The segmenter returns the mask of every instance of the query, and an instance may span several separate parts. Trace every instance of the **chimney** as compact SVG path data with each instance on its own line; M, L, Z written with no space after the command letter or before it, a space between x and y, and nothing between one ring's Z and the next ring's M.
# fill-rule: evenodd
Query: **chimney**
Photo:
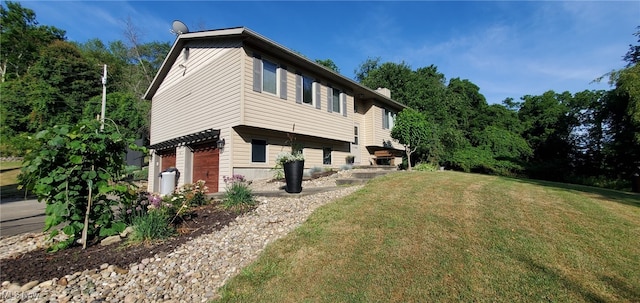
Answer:
M386 96L387 98L391 98L391 91L387 88L377 88L376 91L382 95Z

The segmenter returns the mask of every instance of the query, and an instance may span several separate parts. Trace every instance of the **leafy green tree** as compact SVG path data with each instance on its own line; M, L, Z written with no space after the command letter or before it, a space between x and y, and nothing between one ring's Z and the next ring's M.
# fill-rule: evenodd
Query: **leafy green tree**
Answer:
M89 239L97 240L101 237L121 232L125 227L124 223L116 220L112 207L134 196L135 188L120 182L125 174L124 158L127 148L133 141L123 138L112 124L107 123L103 131L99 131L100 123L94 120L85 121L73 126L58 125L40 132L33 138L39 143L39 147L27 155L19 179L21 186L36 194L39 201L45 201L46 207L45 232L62 223L67 223L61 230L70 238L57 244L51 249L56 250L67 247L80 238L85 246ZM56 236L60 231L52 230L51 237Z
M315 62L336 72L336 73L340 73L339 67L337 65L333 60L329 59L316 59Z
M640 45L629 45L629 51L627 52L623 58L623 60L627 62L628 63L627 67L630 67L639 63L640 63ZM637 37L638 38L637 42L640 43L640 26L637 27L638 30L633 35Z
M28 100L31 104L32 111L31 116L32 130L37 131L56 124L72 124L78 121L82 115L83 104L92 97L101 94L101 84L99 74L94 71L98 68L90 66L76 46L68 42L56 41L42 50L40 57L29 71L29 86L32 94L28 95Z
M605 95L605 111L606 115L605 122L606 129L604 132L607 139L604 145L604 152L607 164L613 175L623 179L628 179L631 175L640 173L640 92L638 86L640 86L640 63L633 66L616 72L611 76L611 82L616 87Z
M380 57L376 57L374 58L368 58L362 63L359 66L354 72L355 76L355 80L362 84L365 79L369 78L370 73L374 70L378 69L381 59Z
M36 20L36 15L34 11L24 7L18 2L7 1L5 6L0 6L0 64L1 82L19 78L24 75L27 71L38 58L40 49L57 40L65 40L65 31L49 26L39 26Z
M148 127L149 123L147 114L150 109L150 102L139 102L139 98L137 98L130 93L115 92L107 94L106 110L105 117L110 121L116 125L120 133L127 138L145 138L148 133ZM92 119L101 113L101 108L102 100L101 96L97 96L90 99L85 105L83 117L87 119Z
M410 108L406 108L398 114L392 130L391 131L391 137L397 140L400 144L404 145L408 163L408 170L411 171L412 167L412 160L411 155L420 148L427 148L427 149L437 141L433 127L422 113L419 112Z

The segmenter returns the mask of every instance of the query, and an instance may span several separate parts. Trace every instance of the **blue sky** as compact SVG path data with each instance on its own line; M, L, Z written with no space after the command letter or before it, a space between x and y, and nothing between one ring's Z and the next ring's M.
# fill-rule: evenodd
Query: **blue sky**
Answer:
M314 2L303 1L242 2L175 1L20 1L23 6L34 10L40 25L51 25L66 30L68 40L82 42L96 37L106 42L124 39L125 20L130 18L140 33L141 42L162 41L172 43L175 38L169 31L173 20L180 19L193 31L241 26L245 26L274 41L313 59L333 59L345 76L353 78L354 70L369 57L380 57L383 62L405 62L414 69L434 64L448 79L458 77L476 83L489 103L501 103L507 96L517 100L524 95L539 95L548 90L577 92L587 89L609 89L607 82L595 84L591 81L612 70L624 67L622 59L630 44L637 45L637 39L632 35L640 24L640 1L474 1L470 2L454 1L371 2L361 1Z

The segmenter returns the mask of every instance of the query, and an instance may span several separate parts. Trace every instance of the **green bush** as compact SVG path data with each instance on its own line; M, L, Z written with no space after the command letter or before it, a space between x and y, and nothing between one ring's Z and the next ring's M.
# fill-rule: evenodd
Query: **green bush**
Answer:
M230 178L225 177L226 191L223 200L222 204L224 208L228 209L233 211L242 212L246 211L254 207L256 203L252 192L248 185L245 181L244 177L240 175L235 175Z
M183 196L188 206L199 206L207 204L209 200L206 196L207 191L208 193L208 188L205 184L205 180L198 180L196 183L183 185L176 193Z
M39 201L46 201L45 231L51 231L50 237L53 238L60 232L57 227L63 225L62 232L68 236L66 240L52 244L51 250L63 249L81 239L84 247L89 241L95 241L102 237L119 233L126 227L125 223L118 220L113 211L118 204L131 197L131 192L135 193L135 186L124 181L126 173L124 156L128 146L133 148L132 140L121 136L116 126L107 123L102 131L98 121L87 120L71 126L59 125L39 132L33 139L36 148L27 153L19 176L20 186L36 194Z
M438 165L431 163L422 162L417 164L416 164L414 168L413 169L417 171L422 171L433 172L438 170L439 169Z
M160 209L154 209L149 211L144 215L133 218L133 226L134 230L130 239L135 242L149 241L159 239L163 239L172 236L175 232L174 228L169 223L169 218L168 214Z

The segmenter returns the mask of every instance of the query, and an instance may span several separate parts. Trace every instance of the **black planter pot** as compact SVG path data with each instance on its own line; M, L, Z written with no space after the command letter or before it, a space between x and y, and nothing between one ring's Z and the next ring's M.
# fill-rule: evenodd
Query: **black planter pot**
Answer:
M302 183L304 167L304 160L299 160L301 161L296 161L284 163L284 170L286 185L284 190L288 193L300 193L302 190Z

